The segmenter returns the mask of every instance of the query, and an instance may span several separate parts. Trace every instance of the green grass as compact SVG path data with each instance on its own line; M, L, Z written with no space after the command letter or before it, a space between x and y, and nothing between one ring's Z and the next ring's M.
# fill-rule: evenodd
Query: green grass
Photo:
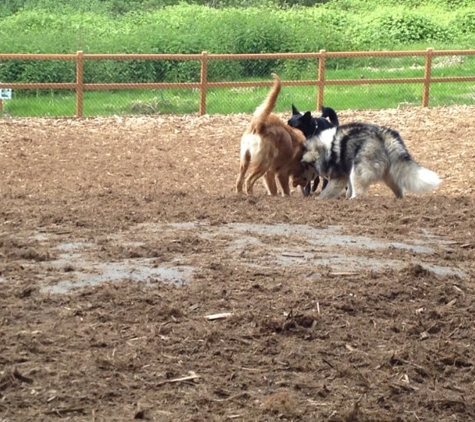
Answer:
M12 100L3 100L3 114L18 117L33 117L42 116L47 117L51 116L55 117L62 116L75 116L76 99L75 96L71 94L67 95L61 94L37 95L35 96L19 97L14 90Z
M471 82L466 82L462 83L436 83L431 85L430 98L430 106L445 106L465 104L468 105L475 105L475 83Z
M132 91L98 92L86 93L84 97L83 116L114 115L175 114L190 114L199 112L199 94L190 90L165 90L149 92L141 90ZM395 108L401 106L420 106L422 102L422 84L406 84L388 85L327 86L325 90L324 104L337 110L352 109L372 109ZM3 114L16 117L39 116L51 116L62 117L75 115L76 98L74 94L64 95L25 97L4 101ZM256 87L241 89L210 89L207 96L207 114L251 113L263 101L269 89ZM431 86L429 106L464 104L475 105L475 85L471 83L438 83ZM284 87L279 98L276 108L277 112L289 112L292 102L301 110L316 110L317 87L306 86L304 87Z
M83 111L84 116L142 114L182 114L199 112L199 95L187 89L179 90L129 90L84 92ZM74 116L76 112L76 94L51 94L47 96L16 96L14 92L13 100L3 101L3 114L16 117L41 116L47 117L52 116L59 117Z
M136 90L96 92L86 92L84 98L84 113L89 116L100 115L131 114L184 114L197 112L199 105L199 95L191 90L185 89L174 89L172 90Z

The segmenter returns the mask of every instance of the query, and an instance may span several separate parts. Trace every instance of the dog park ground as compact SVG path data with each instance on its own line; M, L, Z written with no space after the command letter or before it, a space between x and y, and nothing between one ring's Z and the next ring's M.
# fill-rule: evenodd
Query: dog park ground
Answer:
M317 201L296 191L288 198L265 196L261 181L257 183L255 197L238 196L233 192L239 164L239 138L249 121L250 115L122 117L83 119L0 119L0 422L33 421L277 421L475 421L475 121L475 107L456 107L339 112L341 123L357 120L387 125L399 130L415 160L443 177L443 184L433 193L397 200L385 186L373 186L363 199Z

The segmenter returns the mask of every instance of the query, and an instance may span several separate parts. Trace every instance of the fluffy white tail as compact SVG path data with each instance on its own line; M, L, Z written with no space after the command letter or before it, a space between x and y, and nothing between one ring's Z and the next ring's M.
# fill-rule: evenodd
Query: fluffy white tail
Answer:
M405 190L421 194L434 190L441 182L439 176L434 172L421 166L412 159L399 133L391 128L383 127L382 132L385 148L389 158L391 165L389 172L392 179L403 191L401 192L403 196Z
M390 171L393 180L401 187L406 190L419 194L428 192L434 190L442 181L436 173L421 166L412 160L411 159L405 160L393 165Z

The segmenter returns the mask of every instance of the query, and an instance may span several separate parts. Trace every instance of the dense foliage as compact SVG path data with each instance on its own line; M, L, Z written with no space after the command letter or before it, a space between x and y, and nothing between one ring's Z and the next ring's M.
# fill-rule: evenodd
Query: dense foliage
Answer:
M475 7L472 0L386 0L382 2L366 0L312 0L290 1L272 0L262 5L258 0L201 1L197 0L179 4L171 0L6 0L0 8L0 52L15 53L73 53L79 50L89 53L200 53L204 51L216 53L313 52L323 49L330 51L421 49L431 46L435 48L471 48L475 43ZM85 77L88 82L196 81L199 76L199 62L145 61L102 61L86 64ZM22 81L63 82L74 81L74 62L54 61L2 61L0 65L0 80L4 82ZM226 61L211 63L209 77L216 80L268 76L271 64L265 61L252 62ZM308 62L287 61L278 64L280 72L292 76L305 73ZM340 60L339 65L354 66L354 61L344 63Z
M259 0L142 0L5 0L0 3L0 16L6 16L24 10L44 9L56 12L61 9L70 9L84 11L93 11L99 13L107 13L113 15L120 15L139 10L144 11L154 10L168 6L173 6L185 3L193 5L199 5L216 8L241 7L239 8L260 7L265 3L270 6L282 8L287 8L296 6L305 7L310 7L327 3L338 3L339 7L350 9L357 7L372 10L376 5L379 7L404 6L415 7L429 5L449 9L471 6L473 0L385 0L381 2L374 0L268 0L264 1Z

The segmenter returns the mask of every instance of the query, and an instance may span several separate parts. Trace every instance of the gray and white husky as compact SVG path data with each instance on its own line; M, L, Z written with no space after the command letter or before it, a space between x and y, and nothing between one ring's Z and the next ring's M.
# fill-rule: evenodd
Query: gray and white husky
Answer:
M393 191L397 198L403 198L406 190L416 193L424 193L433 190L442 182L436 173L421 166L414 161L408 151L399 133L391 128L364 123L351 123L325 130L305 142L305 151L302 158L302 162L312 165L318 174L328 179L329 183L318 197L319 199L339 197L343 189L347 186L346 198L354 198L364 194L370 185L382 180Z

